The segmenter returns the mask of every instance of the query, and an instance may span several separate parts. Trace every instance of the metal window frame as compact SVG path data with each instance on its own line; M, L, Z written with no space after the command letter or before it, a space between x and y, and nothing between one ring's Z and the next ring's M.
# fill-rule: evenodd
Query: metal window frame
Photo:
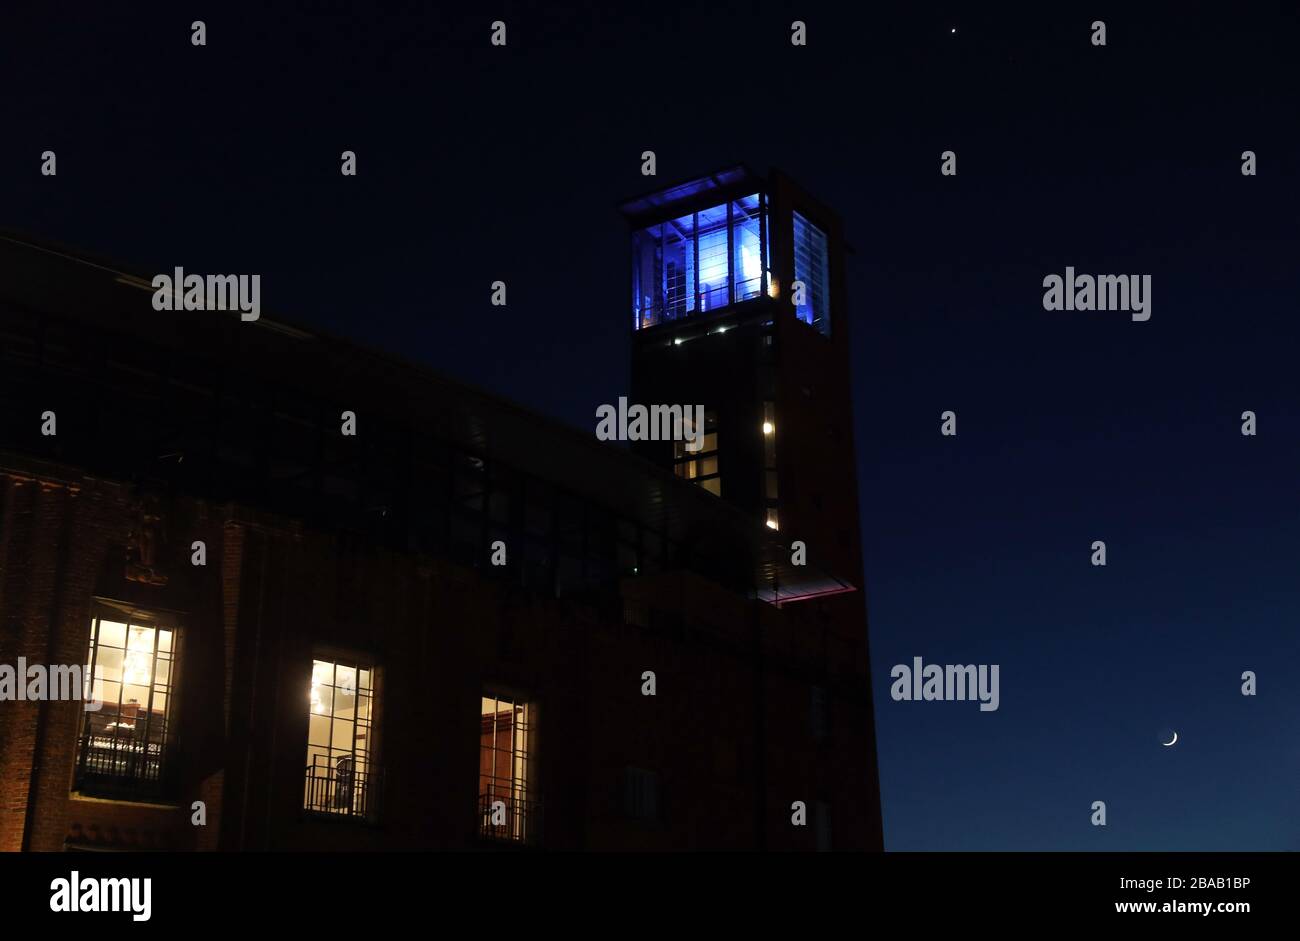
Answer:
M653 237L657 252L656 282L650 308L658 314L653 324L646 324L646 308L639 307L645 294L644 285L639 285L641 260L637 250L644 252L645 244L633 245L633 284L636 298L633 311L634 332L668 322L715 313L768 295L771 283L770 252L770 200L765 188L751 180L710 191L659 211L652 217L643 217L632 220L634 236ZM702 308L699 281L699 212L726 207L727 269L726 304L706 310ZM694 259L693 282L691 286L694 308L688 309L679 317L670 317L665 288L667 258L664 249L666 228L674 220L689 216L692 221L692 247ZM734 202L756 194L758 199L761 287L758 294L743 301L736 301L736 278L734 251Z
M169 612L157 611L95 599L92 607L87 643L89 675L83 679L83 689L88 684L93 696L95 688L95 671L103 645L100 629L104 621L116 621L125 625L123 644L122 651L122 673L119 680L115 716L121 718L126 686L126 666L132 628L153 630L149 679L147 685L148 697L144 704L145 720L139 756L134 754L135 732L124 750L115 729L109 764L112 770L105 772L92 768L92 751L96 749L93 723L103 710L85 711L78 737L73 786L74 793L123 800L150 801L165 795L172 785L173 742L175 735L174 720L180 677L182 629L176 617ZM165 654L169 667L164 693L166 698L157 745L156 758L151 755L151 737L153 730L153 705L159 692L158 683L159 650L162 630L171 633L171 649Z
M478 786L479 836L486 839L528 845L540 840L541 804L536 785L535 724L537 703L533 697L514 693L495 686L487 686L480 693L479 741L477 766ZM508 748L501 748L498 726L503 704L510 706L511 718ZM490 742L486 747L482 740L483 721L489 717L481 711L482 699L494 703L491 721ZM503 800L507 814L504 826L491 824L492 803ZM487 792L483 790L483 757L485 746L491 756L490 772L487 776ZM503 754L508 756L508 773L505 777L498 773L497 759Z
M304 812L326 817L374 820L377 816L378 782L380 775L375 744L379 693L379 666L369 658L330 649L317 648L312 655L312 670L314 675L316 662L331 665L330 683L324 687L330 691L328 713L314 713L308 704L307 756L308 762L305 774L308 784L303 799ZM354 714L349 722L350 738L346 748L336 748L334 741L335 721L333 691L340 687L337 681L339 666L354 670L356 679ZM337 759L351 756L348 805L342 808L335 805L337 783L334 779ZM328 743L324 746L311 743L310 719L317 715L323 716L328 722ZM316 801L318 759L323 757L316 751L323 747L325 751L326 785L323 791L326 796L323 801ZM357 742L359 726L367 732L364 767L359 769ZM362 721L358 713L363 691L370 697L369 715ZM362 687L361 674L364 670L370 674L369 687Z

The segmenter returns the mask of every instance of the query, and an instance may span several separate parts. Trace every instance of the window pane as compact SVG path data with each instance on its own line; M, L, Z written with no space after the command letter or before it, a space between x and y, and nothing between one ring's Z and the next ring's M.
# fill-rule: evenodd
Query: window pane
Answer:
M761 222L759 211L759 198L757 194L735 201L732 206L733 222L734 265L736 272L735 299L739 302L757 296L762 293Z
M729 266L727 252L727 208L726 204L699 212L699 287L702 310L711 310L726 306L730 301Z
M373 792L371 767L368 754L370 716L372 709L372 669L351 664L314 660L310 687L304 806L311 811L348 815L368 815L372 811L368 803Z
M333 715L353 718L355 712L356 690L340 686L333 689Z
M93 619L87 657L94 657L94 672L89 691L92 698L102 703L102 709L85 712L77 753L73 788L79 792L99 796L149 800L165 795L172 783L165 774L172 683L178 678L173 663L174 631L160 629L147 622L134 623ZM166 657L155 656L156 645L166 637Z
M804 282L805 288L804 304L795 308L799 319L815 327L825 335L829 335L830 326L828 259L828 248L826 235L797 212L793 213L795 280Z
M314 714L310 716L309 727L309 744L325 747L329 745L329 721L327 717L320 715Z
M633 235L633 285L634 329L656 325L662 317L662 286L659 279L663 261L662 252L662 226L656 225Z
M696 309L694 288L695 280L695 239L694 217L685 216L664 224L663 251L664 264L663 277L664 319L671 320L683 317Z
M101 647L98 652L98 656L95 663L95 670L96 678L111 681L120 681L122 677L122 666L124 654L121 650L108 647Z
M336 666L334 683L337 688L348 691L351 694L355 694L356 686L356 669L353 667L340 665Z
M102 646L110 646L120 648L126 648L126 627L124 623L100 620L97 641Z
M526 842L533 834L533 815L538 802L532 787L530 767L530 751L532 708L530 704L497 697L483 697L480 724L479 789L480 834L488 838Z

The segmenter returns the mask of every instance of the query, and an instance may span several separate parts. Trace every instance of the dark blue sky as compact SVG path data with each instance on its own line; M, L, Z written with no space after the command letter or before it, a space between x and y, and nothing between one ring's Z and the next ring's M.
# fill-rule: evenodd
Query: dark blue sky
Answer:
M583 427L628 387L627 239L615 203L646 188L638 155L655 149L663 184L735 162L783 169L843 214L855 252L850 271L856 426L887 848L894 849L1300 849L1300 495L1300 283L1295 18L1181 4L1135 14L1124 4L1018 12L883 11L874 5L733 3L592 11L516 3L479 15L417 3L389 7L319 3L244 12L92 6L61 20L9 10L0 37L4 147L0 151L0 222L151 269L261 273L267 311L409 356ZM981 714L973 703L893 703L888 669L916 655L928 662L1001 664L1001 709ZM1070 265L1080 272L1152 275L1152 320L1134 324L1125 313L1043 311L1041 279ZM507 20L508 48L489 47L489 21ZM58 152L58 178L38 176L40 151ZM508 282L509 307L489 307L489 283ZM808 22L809 47L790 47L789 22ZM206 19L208 47L190 46L189 22ZM340 177L339 153L357 151L359 176ZM1107 801L1108 827L1089 826L1091 801ZM957 151L958 177L939 176L939 154ZM1092 540L1107 541L1108 567L1088 564ZM1257 671L1259 696L1240 696L1241 671ZM957 438L939 436L943 410L958 412ZM1108 46L1089 45L1092 20L1107 21ZM1240 153L1257 151L1259 176L1240 175ZM1259 414L1257 437L1238 433L1244 409ZM1167 728L1180 732L1174 749L1158 744Z

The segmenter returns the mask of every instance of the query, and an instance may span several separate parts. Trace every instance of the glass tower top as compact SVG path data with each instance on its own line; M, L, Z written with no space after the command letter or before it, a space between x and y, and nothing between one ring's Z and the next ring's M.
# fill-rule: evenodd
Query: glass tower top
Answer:
M761 192L704 208L633 232L633 304L634 330L705 313L755 298L771 290L770 240L766 198Z

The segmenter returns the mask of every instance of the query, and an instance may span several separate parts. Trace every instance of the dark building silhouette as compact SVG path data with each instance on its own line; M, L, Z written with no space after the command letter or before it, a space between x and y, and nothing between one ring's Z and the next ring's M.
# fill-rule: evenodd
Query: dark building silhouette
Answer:
M633 230L633 403L703 406L699 440L610 444L408 363L268 317L244 322L237 311L154 309L152 276L29 237L0 237L0 665L86 665L92 701L0 700L0 849L157 848L185 850L531 847L566 849L881 849L881 831L854 471L841 227L836 217L778 174L765 181L738 167L624 205Z

